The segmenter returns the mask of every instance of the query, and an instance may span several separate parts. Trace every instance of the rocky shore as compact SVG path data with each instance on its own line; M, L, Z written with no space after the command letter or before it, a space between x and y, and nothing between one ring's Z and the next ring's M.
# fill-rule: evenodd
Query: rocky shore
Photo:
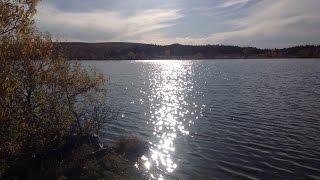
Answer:
M28 154L18 157L12 157L5 159L11 165L5 172L0 175L0 179L145 179L143 172L139 171L134 165L139 159L148 150L146 143L135 138L125 139L119 141L109 146L103 146L100 142L98 137L90 136L71 136L66 138L64 144L55 149L53 149L37 154Z

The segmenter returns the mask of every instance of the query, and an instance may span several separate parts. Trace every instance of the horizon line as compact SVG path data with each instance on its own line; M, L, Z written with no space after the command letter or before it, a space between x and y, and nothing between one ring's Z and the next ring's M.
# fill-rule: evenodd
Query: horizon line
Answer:
M280 49L286 49L298 47L305 47L309 46L318 47L320 46L320 44L306 44L302 45L302 44L299 45L289 46L281 48L261 48L253 46L243 46L239 45L223 44L188 44L176 43L166 44L148 43L137 42L121 41L103 41L99 42L81 41L57 41L53 43L73 43L92 44L101 44L114 43L139 44L147 45L166 46L171 46L175 45L188 46L228 46L244 48L254 48L263 50Z

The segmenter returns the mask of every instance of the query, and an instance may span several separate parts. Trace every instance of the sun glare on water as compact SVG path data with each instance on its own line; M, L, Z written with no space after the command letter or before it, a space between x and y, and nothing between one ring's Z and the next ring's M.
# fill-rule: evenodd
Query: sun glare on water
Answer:
M191 113L186 107L188 106L186 99L188 92L192 91L193 87L190 75L192 74L192 62L186 61L143 61L143 63L149 63L153 66L154 70L149 79L151 92L149 98L150 104L150 113L151 115L149 120L154 128L153 133L154 137L150 144L150 154L142 157L142 161L144 162L144 166L152 178L157 179L163 179L163 176L174 171L178 166L173 157L175 152L175 142L178 136L185 136L189 134L187 127L191 125L194 121L187 120L185 117L186 114Z

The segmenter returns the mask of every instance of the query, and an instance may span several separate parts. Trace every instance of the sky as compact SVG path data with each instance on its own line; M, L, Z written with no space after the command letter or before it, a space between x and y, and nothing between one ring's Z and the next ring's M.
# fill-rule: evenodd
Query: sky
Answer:
M136 42L167 45L175 43L196 45L205 44L217 44L247 46L254 46L260 48L280 48L299 45L314 44L312 45L320 44L320 0L42 0L38 7L38 12L36 18L36 26L42 31L49 32L53 36L61 41L106 42Z

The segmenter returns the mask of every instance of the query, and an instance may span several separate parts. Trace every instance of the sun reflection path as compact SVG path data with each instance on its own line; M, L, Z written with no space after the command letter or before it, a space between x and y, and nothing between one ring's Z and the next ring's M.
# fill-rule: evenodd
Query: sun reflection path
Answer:
M189 131L185 128L194 122L190 120L186 120L185 115L192 113L185 107L189 105L186 99L187 93L193 89L192 81L190 78L192 71L192 62L186 61L158 61L153 63L154 71L150 77L149 82L150 80L151 95L149 96L150 106L150 123L152 123L154 127L154 138L150 144L151 146L150 151L150 155L143 156L142 159L144 166L152 178L157 179L163 179L164 175L173 171L177 168L177 164L174 161L173 156L175 152L175 147L174 143L178 135L188 135Z

